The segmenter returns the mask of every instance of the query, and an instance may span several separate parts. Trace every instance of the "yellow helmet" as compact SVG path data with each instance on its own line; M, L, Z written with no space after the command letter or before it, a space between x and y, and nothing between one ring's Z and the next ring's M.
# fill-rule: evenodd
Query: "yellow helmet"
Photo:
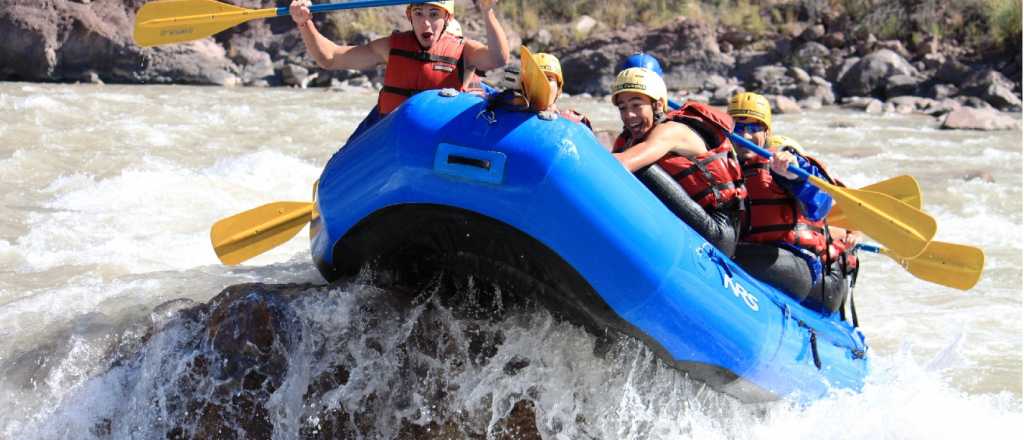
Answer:
M560 91L562 89L564 81L560 63L557 57L546 53L536 53L534 56L536 62L539 68L546 74L550 73L554 75Z
M613 102L616 95L625 92L633 92L642 94L647 96L656 102L661 102L664 106L667 102L667 88L662 78L653 71L645 68L635 67L623 70L618 74L612 87L612 96Z
M406 8L409 9L420 4L425 5L431 5L436 6L444 10L454 17L455 13L455 4L454 0L444 0L440 1L429 1L421 3L415 4L411 4Z
M764 124L767 128L771 129L771 107L767 99L760 94L749 92L735 94L729 101L728 106L728 115L735 117L745 117L754 119Z
M777 151L785 147L793 148L798 153L802 155L805 154L802 146L795 140L789 137L781 135L771 135L767 142L767 146L770 150Z

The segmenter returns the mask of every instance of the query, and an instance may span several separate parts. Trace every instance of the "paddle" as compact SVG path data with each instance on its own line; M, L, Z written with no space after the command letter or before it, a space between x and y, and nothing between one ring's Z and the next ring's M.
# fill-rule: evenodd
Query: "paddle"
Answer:
M885 180L860 188L861 190L870 191L886 194L915 208L921 209L922 203L922 196L920 188L917 181L912 176L902 175ZM845 214L840 206L834 206L828 215L828 221L829 225L850 229L852 228L847 219Z
M526 46L521 46L520 53L521 67L520 72L523 89L523 93L526 97L531 110L536 111L543 111L550 107L553 102L555 97L551 95L551 89L547 77L537 64L533 55Z
M311 220L313 212L313 204L309 202L274 202L217 221L210 229L211 242L218 257L224 264L235 265L261 254L291 239Z
M288 6L260 9L248 9L227 4L212 0L158 0L144 4L137 13L133 37L137 45L144 47L195 40L207 37L250 20L289 15ZM365 0L343 3L321 4L309 6L311 13L318 13L339 10L420 3L424 0Z
M835 186L790 164L788 170L829 193L840 207L851 225L880 242L900 255L910 257L920 254L936 232L937 224L931 216L888 195L870 191ZM728 131L724 131L733 142L766 158L770 158L772 154L742 137Z
M887 249L867 244L859 244L858 248L867 251L887 255L919 279L962 290L969 290L979 281L984 265L985 256L982 250L976 247L935 241L931 241L920 255L913 258L904 258Z

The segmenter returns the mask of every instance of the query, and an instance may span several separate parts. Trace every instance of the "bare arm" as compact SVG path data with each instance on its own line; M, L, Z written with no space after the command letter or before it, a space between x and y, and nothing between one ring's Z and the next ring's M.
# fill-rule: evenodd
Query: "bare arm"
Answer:
M667 154L672 153L682 156L692 157L707 151L704 140L692 129L685 125L674 121L670 121L655 126L645 141L637 144L625 151L614 155L631 173L656 162Z
M296 0L291 3L290 8L291 16L296 23L305 46L307 50L321 68L332 70L348 69L365 70L386 62L389 49L389 39L385 37L362 46L337 45L322 35L315 27L308 9L309 0Z
M467 64L481 70L488 70L503 67L508 63L510 55L509 43L504 30L497 18L493 8L497 0L478 0L478 6L485 19L487 35L487 45L471 40L466 41L465 56Z

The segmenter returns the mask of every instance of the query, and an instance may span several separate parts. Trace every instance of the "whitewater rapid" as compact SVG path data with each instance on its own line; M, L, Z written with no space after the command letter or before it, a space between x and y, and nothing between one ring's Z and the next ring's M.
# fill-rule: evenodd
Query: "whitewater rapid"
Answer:
M208 242L209 226L218 219L274 200L308 200L321 168L374 103L373 93L275 89L232 89L171 86L109 86L0 83L0 179L4 184L0 236L0 438L149 438L162 435L139 427L159 425L160 413L147 403L174 393L159 379L175 364L196 354L174 350L175 344L190 337L179 310L210 300L228 286L243 283L324 283L310 261L305 234L239 267L220 266ZM512 397L528 396L536 408L538 430L548 438L909 438L1014 438L1024 430L1022 411L1022 131L998 132L941 131L929 117L914 115L873 115L828 108L819 112L777 116L776 130L800 140L849 185L860 186L900 174L915 175L924 190L924 206L940 223L936 239L983 247L987 256L985 275L976 288L966 293L919 281L883 256L866 255L856 291L858 313L871 350L872 372L862 393L838 392L805 408L786 402L747 406L707 389L653 360L650 352L634 341L617 341L609 355L597 355L601 340L543 313L511 317L487 329L504 334L495 359L528 359L530 366L514 376L501 372L502 365L455 369L443 363L429 367L458 389L446 404L472 415L474 425L485 426L507 414ZM453 332L468 324L445 318L443 307L406 311L389 327L373 327L357 310L381 292L357 281L313 288L297 310L309 337L342 344L359 331L379 334L384 343L403 344L403 328L426 313ZM299 344L289 350L289 382L271 402L275 438L297 438L304 419L300 387L325 359L315 349ZM360 364L367 377L357 393L327 395L324 402L357 407L367 394L393 387L402 372L369 367L390 364ZM600 99L572 98L566 102L588 114L599 129L619 128L616 109ZM417 407L414 399L392 409L424 424L432 417L429 408ZM146 361L132 367L110 363L140 349ZM376 434L390 438L395 428L382 423ZM112 431L95 430L113 418Z

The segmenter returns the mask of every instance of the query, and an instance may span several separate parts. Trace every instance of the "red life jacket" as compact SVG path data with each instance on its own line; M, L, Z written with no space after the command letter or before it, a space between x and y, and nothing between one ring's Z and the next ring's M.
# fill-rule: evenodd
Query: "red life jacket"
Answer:
M859 261L854 249L847 247L842 241L832 240L830 235L826 237L828 241L828 259L824 262L829 263L840 260L845 271L845 275L852 273L859 266ZM804 154L803 157L820 170L826 181L841 187L847 186L837 179L830 175L823 163L812 156Z
M690 101L677 110L668 113L665 120L684 124L693 129L705 140L708 151L692 158L671 154L662 157L657 163L681 185L692 199L707 210L738 204L747 197L747 191L744 186L742 170L732 145L722 130L732 130L733 122L730 116L701 103Z
M627 146L631 146L632 144L629 140L630 136L628 131L624 130L616 139L613 144L612 153L619 153L625 151L627 148Z
M464 67L461 59L464 47L464 39L445 32L427 51L423 49L412 31L392 33L389 40L390 49L383 86L379 94L378 107L382 116L391 112L409 97L423 90L446 88L462 89L463 83L462 79Z
M746 226L741 235L741 240L756 243L770 243L785 242L809 250L826 262L828 246L824 220L813 221L804 216L796 199L780 186L775 183L770 171L769 160L758 156L743 163L743 172L745 185L748 192L748 206Z

